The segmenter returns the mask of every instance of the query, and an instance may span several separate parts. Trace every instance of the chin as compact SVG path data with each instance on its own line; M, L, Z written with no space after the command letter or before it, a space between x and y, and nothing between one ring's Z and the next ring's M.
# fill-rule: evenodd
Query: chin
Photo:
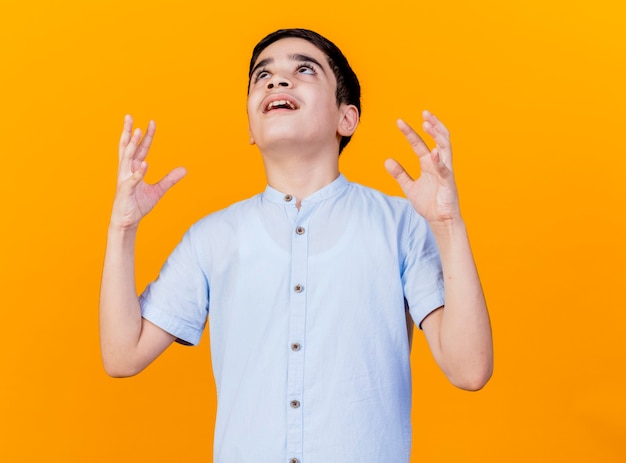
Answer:
M302 146L302 144L306 144L306 137L304 137L302 133L299 134L288 127L284 126L283 127L279 127L274 130L266 130L262 137L254 137L256 144L262 152L265 149L273 149L292 146Z
M302 146L302 139L298 138L290 137L282 137L280 138L274 138L270 140L264 140L262 144L256 143L258 147L261 152L266 152L279 151L284 150L292 152L300 146Z

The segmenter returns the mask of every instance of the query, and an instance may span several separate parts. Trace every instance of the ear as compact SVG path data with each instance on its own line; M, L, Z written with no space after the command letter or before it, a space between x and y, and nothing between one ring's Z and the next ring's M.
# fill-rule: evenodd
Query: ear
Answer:
M251 131L249 127L249 143L250 145L254 145L255 143L255 141Z
M355 105L347 105L345 104L341 106L340 113L341 113L338 125L337 132L340 136L351 136L355 131L358 125L359 121L359 113Z

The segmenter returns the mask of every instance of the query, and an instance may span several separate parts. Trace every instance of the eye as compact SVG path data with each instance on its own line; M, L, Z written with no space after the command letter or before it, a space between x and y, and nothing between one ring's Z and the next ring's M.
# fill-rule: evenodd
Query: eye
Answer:
M297 73L302 74L307 74L312 75L316 74L316 71L314 66L313 65L306 63L302 63L304 64L300 64L297 70Z
M255 83L259 81L260 80L267 78L271 75L270 74L267 70L259 70L256 74L254 78L254 81Z

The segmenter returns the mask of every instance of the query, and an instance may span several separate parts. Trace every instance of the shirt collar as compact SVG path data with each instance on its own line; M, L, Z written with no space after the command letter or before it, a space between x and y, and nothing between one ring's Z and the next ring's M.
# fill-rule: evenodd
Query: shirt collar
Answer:
M347 179L340 173L338 177L333 181L302 200L302 204L307 204L320 202L337 195L343 192L348 187L349 183ZM262 196L272 202L286 204L295 203L296 198L287 192L281 192L268 185L267 186Z

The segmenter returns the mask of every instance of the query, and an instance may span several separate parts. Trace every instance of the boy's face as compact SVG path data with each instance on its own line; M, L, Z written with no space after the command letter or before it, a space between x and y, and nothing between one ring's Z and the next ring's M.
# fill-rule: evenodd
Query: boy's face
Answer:
M308 41L298 38L285 38L277 41L268 46L259 56L254 66L251 78L247 105L251 143L256 143L262 151L266 148L280 147L281 143L287 146L295 141L306 146L313 144L328 146L339 143L338 128L340 124L342 112L336 101L336 79L329 65L325 54Z

